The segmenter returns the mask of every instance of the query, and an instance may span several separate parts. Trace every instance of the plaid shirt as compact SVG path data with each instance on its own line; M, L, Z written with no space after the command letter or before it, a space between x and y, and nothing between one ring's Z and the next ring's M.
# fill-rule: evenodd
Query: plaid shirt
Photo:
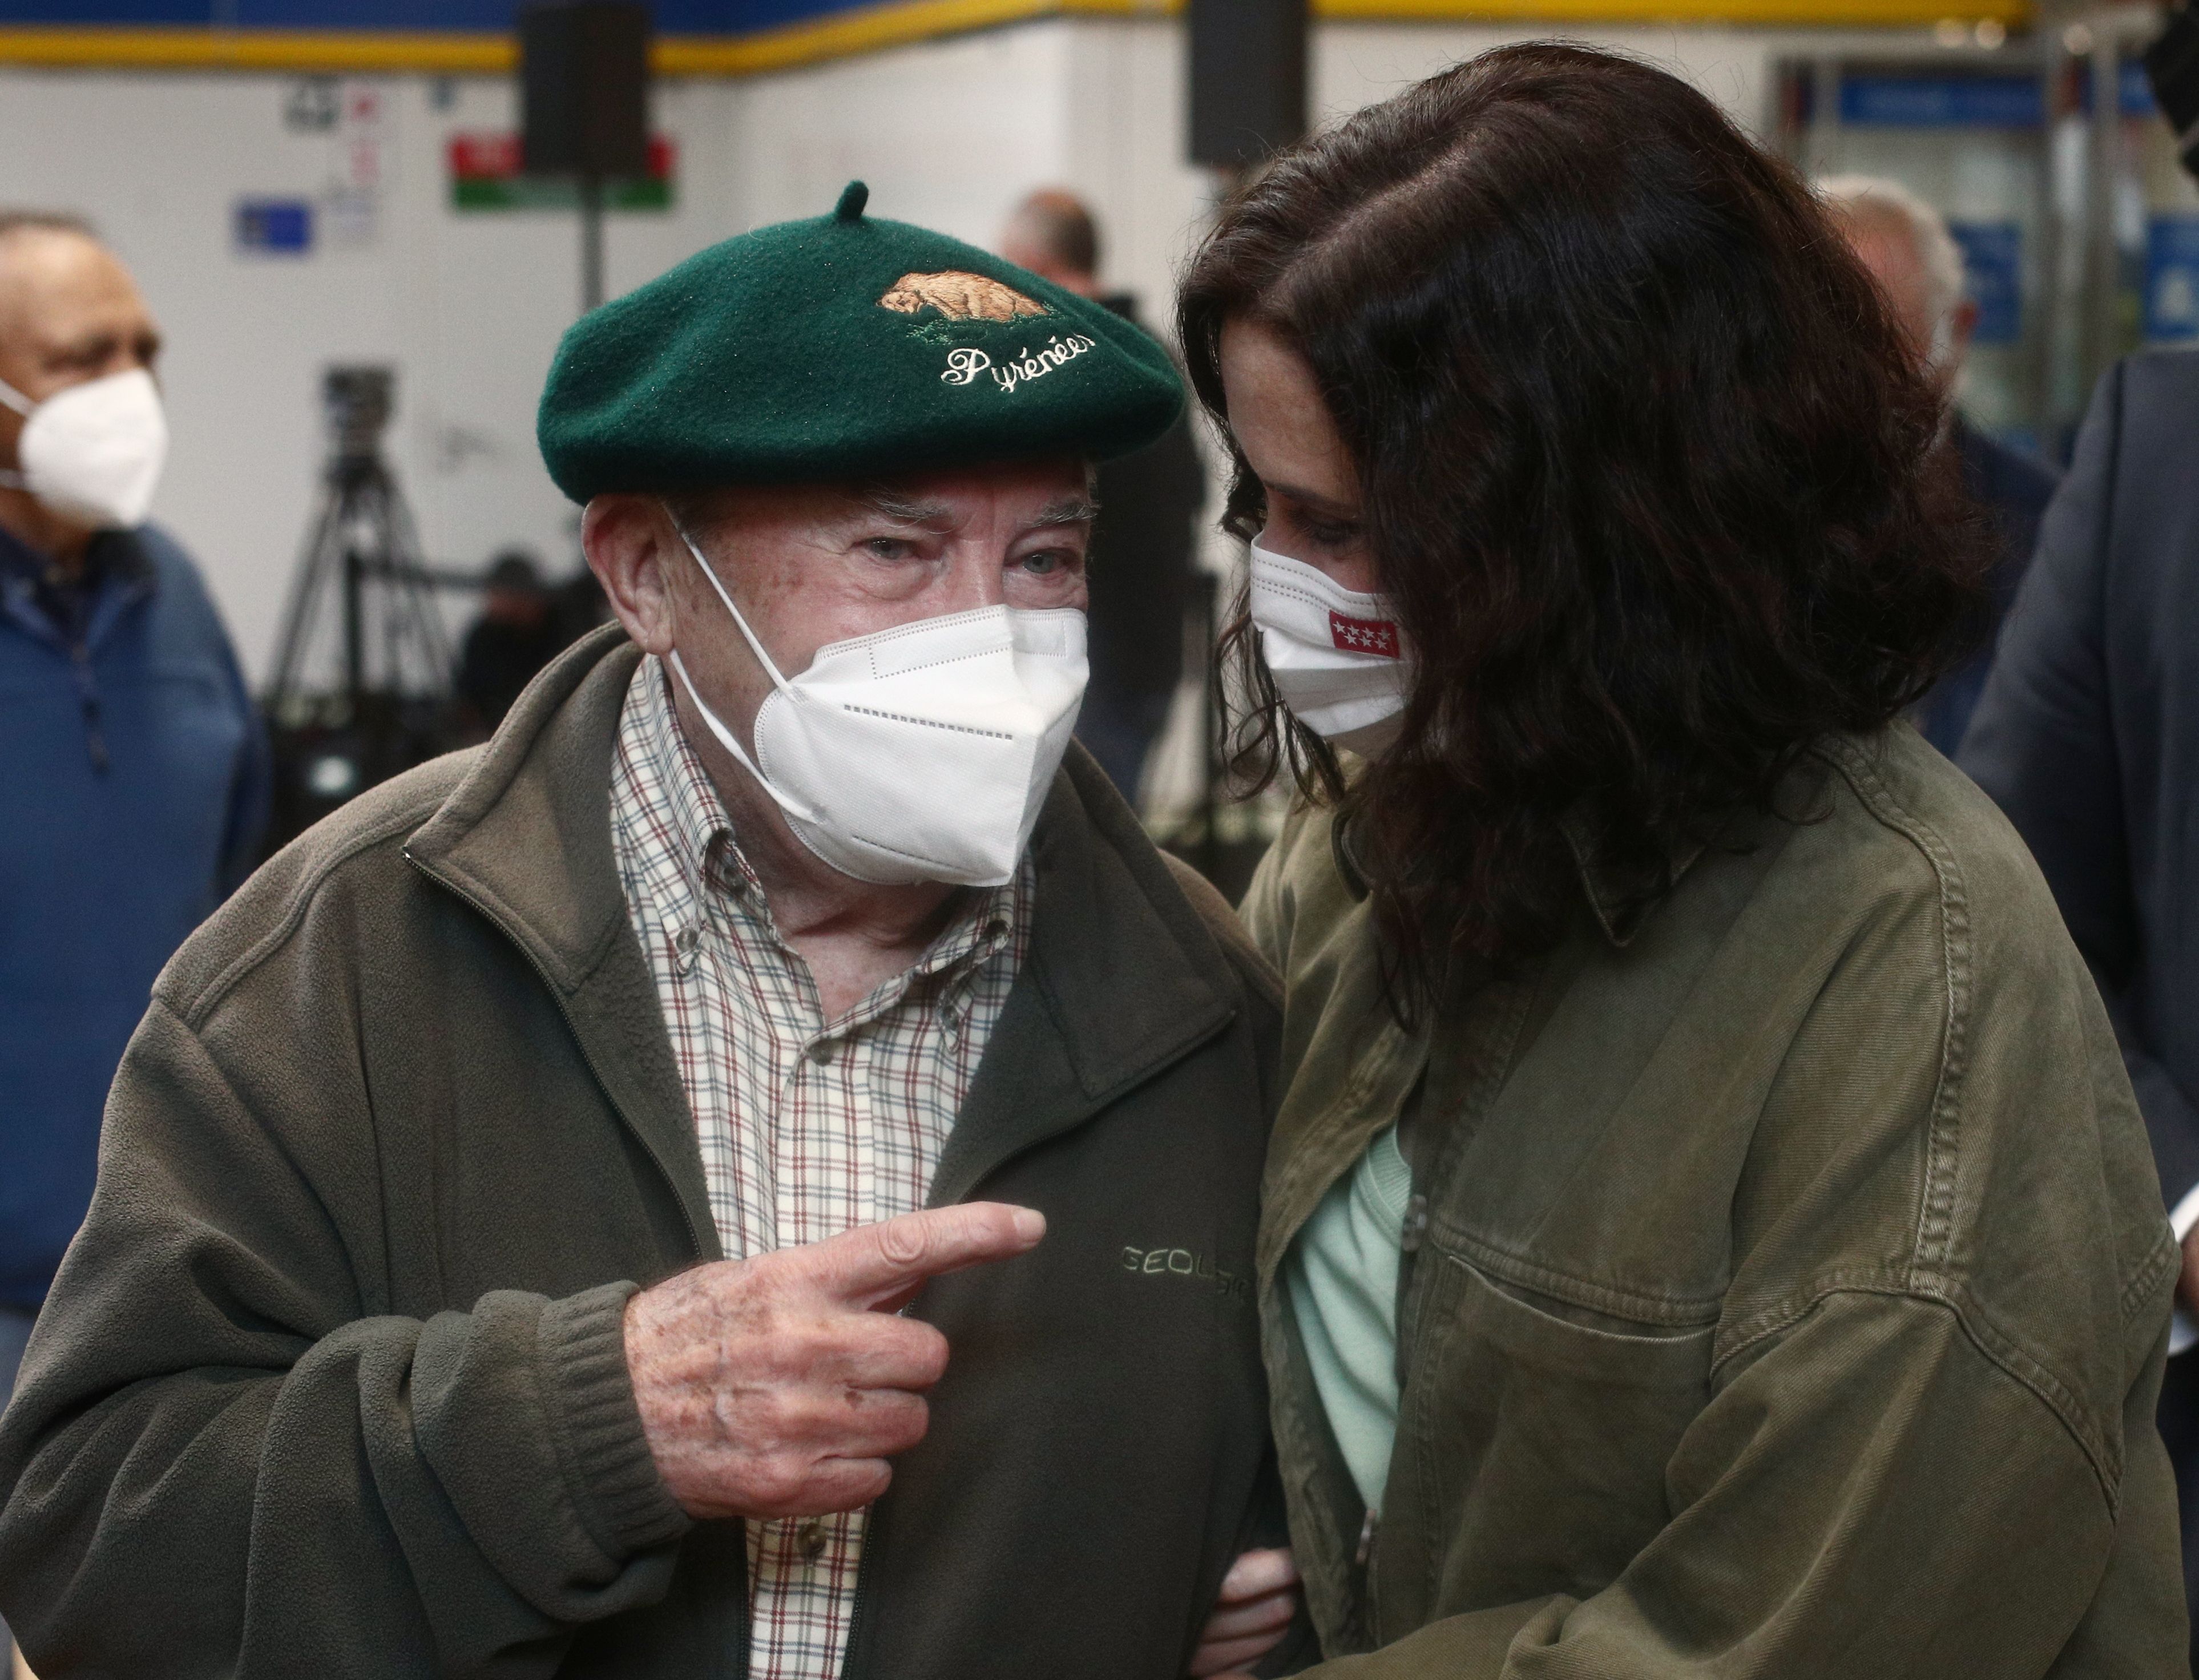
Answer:
M877 988L849 1014L826 1024L808 965L785 943L704 768L677 723L660 661L648 656L635 674L623 710L612 779L611 814L615 856L633 928L647 955L696 1126L714 1220L727 1258L739 1259L818 1240L925 1206L939 1157L1027 949L1031 889L1028 857L1010 885L969 894L914 967ZM752 1676L757 1680L836 1680L843 1660L863 1538L864 1512L748 1524Z

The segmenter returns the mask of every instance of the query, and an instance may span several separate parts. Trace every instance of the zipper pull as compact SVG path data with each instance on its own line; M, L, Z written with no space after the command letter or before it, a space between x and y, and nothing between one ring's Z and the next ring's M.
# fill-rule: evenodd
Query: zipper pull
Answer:
M1369 1560L1379 1523L1378 1512L1371 1506L1366 1511L1354 1560L1356 1566L1362 1568L1366 1566Z

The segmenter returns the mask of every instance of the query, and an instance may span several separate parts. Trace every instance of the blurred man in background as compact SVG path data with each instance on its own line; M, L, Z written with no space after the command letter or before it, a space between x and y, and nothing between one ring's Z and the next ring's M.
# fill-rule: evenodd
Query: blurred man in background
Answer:
M1945 755L1954 756L1984 685L2000 629L2037 543L2040 520L2055 488L2055 476L2044 465L1979 433L1952 405L1951 399L1977 323L1978 306L1964 295L1962 254L1939 213L1894 180L1864 176L1840 176L1818 183L1859 258L1872 272L1949 396L1949 440L1960 453L1966 487L1995 521L2001 553L1992 582L1989 633L1970 660L1943 678L1919 705L1913 719L1923 736Z
M192 562L170 537L143 522L165 452L166 430L150 373L160 336L127 271L83 223L64 215L0 212L0 1401L10 1392L31 1324L91 1195L101 1113L110 1081L161 965L254 859L269 786L263 737L224 631Z
M488 569L481 613L465 636L453 687L464 715L460 721L470 737L481 738L493 732L529 681L570 640L553 609L555 604L532 554L516 547L498 555Z
M1075 732L1127 800L1134 803L1148 751L1164 726L1181 674L1185 618L1195 577L1195 527L1204 501L1204 479L1187 414L1155 444L1100 468L1096 486L1100 512L1088 560L1092 582L1088 639L1091 680ZM1100 243L1089 209L1065 190L1034 191L1012 213L999 244L1005 259L1140 324L1134 296L1103 291L1098 280Z

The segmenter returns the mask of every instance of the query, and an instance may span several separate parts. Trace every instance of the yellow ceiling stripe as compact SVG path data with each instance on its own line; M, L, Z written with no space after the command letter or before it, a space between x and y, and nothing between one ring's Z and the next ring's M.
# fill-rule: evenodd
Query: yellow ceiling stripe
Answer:
M484 32L0 26L0 62L60 67L338 73L507 74L516 69L516 45L510 36ZM2016 30L2035 20L2036 0L1313 0L1315 16L1327 20L1582 25L1709 24L1764 26L1928 26L1943 20L1995 20ZM741 77L849 56L929 38L1057 15L1164 15L1180 10L1182 0L889 0L884 3L738 36L663 36L654 45L656 73L671 77Z

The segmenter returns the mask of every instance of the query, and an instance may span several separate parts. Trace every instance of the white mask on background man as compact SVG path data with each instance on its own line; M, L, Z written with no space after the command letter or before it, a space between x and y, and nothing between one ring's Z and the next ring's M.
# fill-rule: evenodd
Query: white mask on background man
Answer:
M796 837L831 867L865 882L997 885L1011 879L1070 738L1088 678L1085 615L1076 610L1019 610L992 606L919 621L820 648L808 670L790 680L782 675L692 540L686 545L775 686L756 715L753 761L736 734L700 698L675 649L667 660L710 731L781 808Z
M169 440L159 393L149 372L140 368L67 387L37 404L0 380L0 403L26 417L17 446L19 471L0 471L0 485L27 491L49 510L62 517L96 528L136 527L145 519L165 461Z
M1395 736L1414 674L1393 610L1385 597L1345 590L1320 569L1268 550L1257 539L1251 546L1250 615L1261 633L1263 656L1280 697L1300 722L1335 745L1365 755L1378 752Z

